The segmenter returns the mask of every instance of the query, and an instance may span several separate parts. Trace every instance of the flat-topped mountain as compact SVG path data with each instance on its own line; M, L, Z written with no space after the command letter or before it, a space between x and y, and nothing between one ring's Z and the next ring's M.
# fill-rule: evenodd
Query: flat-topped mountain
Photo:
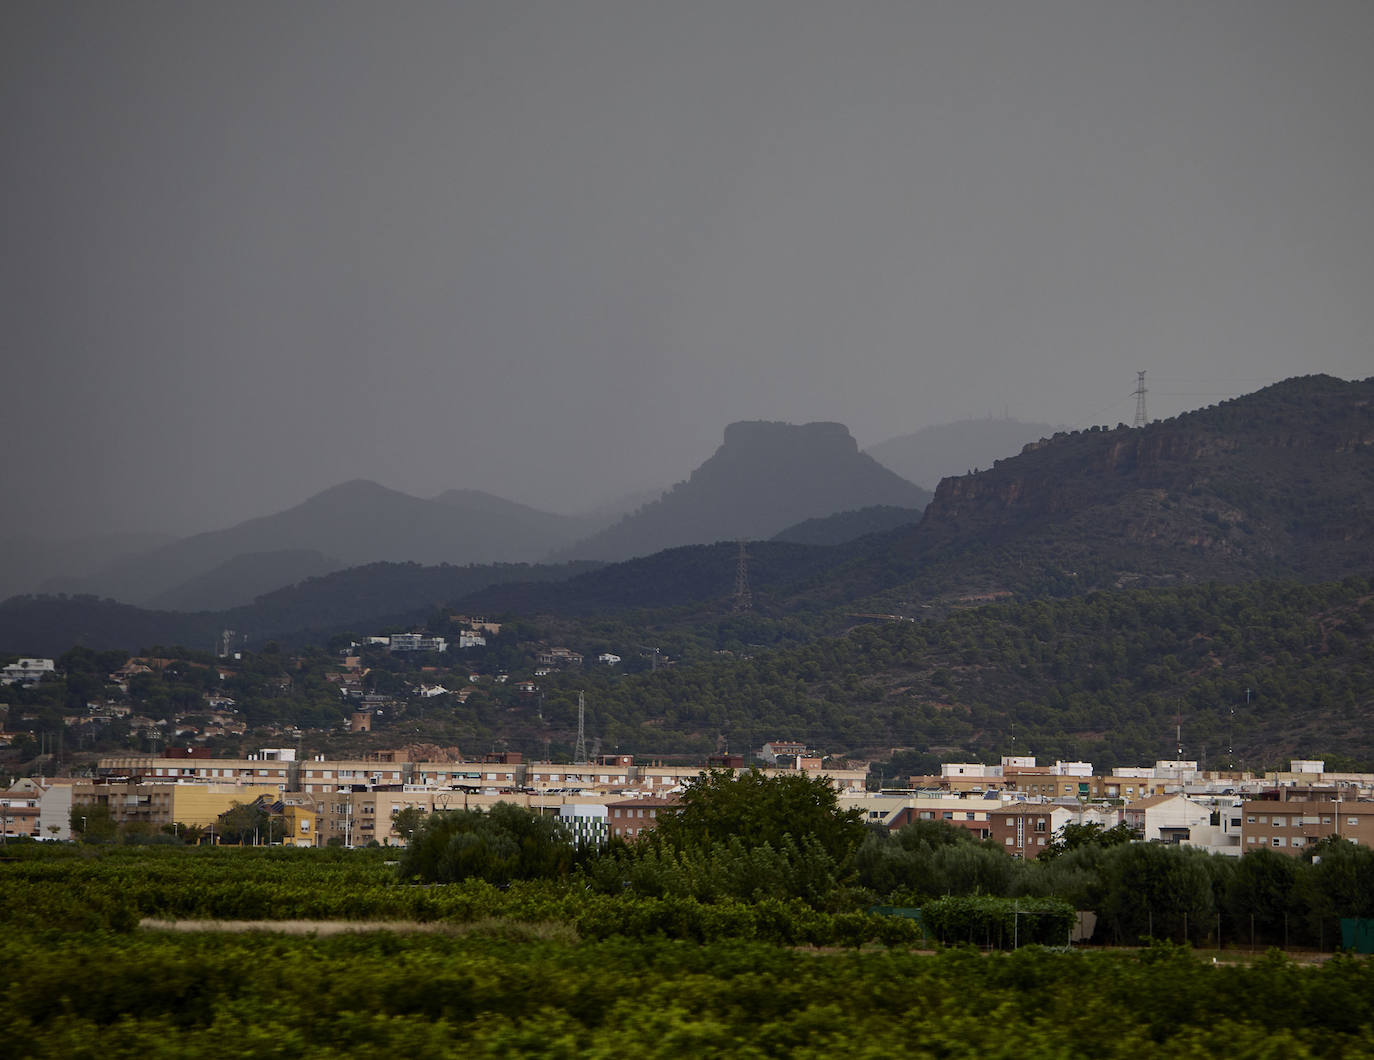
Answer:
M921 509L931 495L860 452L855 440L843 424L824 422L796 425L776 422L746 421L727 426L722 446L685 481L611 527L561 553L569 557L612 560L650 554L667 548L730 539L764 539L805 520L880 505Z

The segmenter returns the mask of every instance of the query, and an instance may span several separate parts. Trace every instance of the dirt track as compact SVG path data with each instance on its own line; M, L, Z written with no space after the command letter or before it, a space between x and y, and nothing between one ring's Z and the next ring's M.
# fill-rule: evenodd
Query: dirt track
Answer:
M139 927L150 930L185 932L224 932L228 933L261 932L297 935L328 935L375 932L434 933L455 933L455 926L451 924L408 922L323 920L166 920L143 918Z

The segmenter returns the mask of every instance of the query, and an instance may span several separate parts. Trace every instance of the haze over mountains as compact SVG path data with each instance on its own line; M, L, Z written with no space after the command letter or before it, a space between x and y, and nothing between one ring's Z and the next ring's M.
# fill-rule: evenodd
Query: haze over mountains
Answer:
M800 521L878 505L903 508L913 521L931 496L859 452L847 429L838 424L739 423L726 428L724 444L690 479L610 526L624 511L612 508L581 517L553 514L474 490L452 489L432 499L417 498L363 479L342 483L282 512L139 551L131 549L82 570L72 555L66 571L26 587L43 591L88 594L164 610L217 610L244 605L262 593L336 570L379 561L458 564L515 563L571 559L619 560L676 546L739 538L767 538ZM831 536L866 532L860 524L853 531L831 528Z
M932 600L1005 593L1024 599L1122 586L1283 577L1314 580L1370 571L1374 554L1374 380L1351 382L1318 375L1288 381L1239 399L1137 429L1093 429L1055 435L981 471L943 481L921 522L831 547L755 541L749 545L755 609L764 614L820 614L835 607L913 613ZM207 630L217 622L275 634L358 622L367 612L354 601L366 596L389 615L464 600L480 611L585 614L590 608L694 606L704 614L728 606L736 550L726 543L669 551L599 570L581 567L475 568L466 574L449 568L383 565L308 581L228 618L203 615ZM650 518L626 517L618 530L662 528L660 510L699 494L738 497L742 481L728 473L736 444L755 437L805 439L801 452L854 452L846 431L833 425L781 428L748 424L731 433L715 458L650 509ZM0 608L0 643L16 650L40 650L25 634L42 626L44 650L78 640L93 645L95 631L136 627L132 609L117 623L94 620L83 602L14 600ZM760 466L782 457L763 444L750 457ZM175 632L177 617L169 614L155 628ZM714 540L737 536L708 526Z
M528 562L543 557L555 546L595 527L594 521L544 512L473 490L451 490L433 499L417 498L363 479L337 485L286 511L242 523L228 529L196 535L110 565L88 577L49 582L45 590L96 595L149 606L194 610L245 603L260 593L332 570L380 561L436 563Z
M881 505L923 510L931 495L860 452L846 426L822 422L801 425L747 420L727 426L722 446L703 464L666 494L591 538L560 552L562 558L621 560L684 545L727 539L766 539L797 523L832 514Z
M1066 428L1002 417L960 421L926 427L913 433L892 438L868 447L865 452L883 465L909 481L933 491L942 479L989 466L995 461L1018 453L1025 445L1053 435Z

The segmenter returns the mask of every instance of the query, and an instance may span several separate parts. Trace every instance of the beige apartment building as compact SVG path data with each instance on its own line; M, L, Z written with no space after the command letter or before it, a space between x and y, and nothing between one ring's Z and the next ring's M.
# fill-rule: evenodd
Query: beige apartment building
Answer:
M101 805L108 808L112 820L118 825L140 822L159 828L175 824L207 827L213 825L219 816L239 804L248 804L263 796L278 797L281 791L275 784L255 785L231 782L179 783L169 779L158 782L134 781L95 782L81 781L72 785L73 816L80 816L80 807Z
M1334 795L1329 798L1307 798L1282 801L1268 800L1245 801L1242 806L1241 849L1245 851L1266 847L1293 856L1301 855L1305 848L1329 836L1337 836L1374 848L1374 802L1338 800Z

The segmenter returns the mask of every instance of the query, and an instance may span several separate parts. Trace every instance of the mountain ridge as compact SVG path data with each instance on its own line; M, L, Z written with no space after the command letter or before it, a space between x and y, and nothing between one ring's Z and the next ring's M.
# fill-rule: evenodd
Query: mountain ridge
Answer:
M726 426L721 446L682 483L594 536L557 553L555 557L619 560L687 545L738 539L766 539L796 523L845 511L880 505L922 509L930 495L861 453L847 427L839 423L819 422L797 425L772 421L742 421Z

